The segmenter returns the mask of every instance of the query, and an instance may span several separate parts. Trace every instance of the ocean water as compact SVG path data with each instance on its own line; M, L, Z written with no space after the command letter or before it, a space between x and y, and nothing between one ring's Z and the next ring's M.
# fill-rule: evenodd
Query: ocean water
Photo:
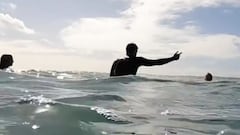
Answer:
M146 75L117 77L109 78L108 74L104 73L82 72L72 72L40 71L30 70L14 73L0 72L0 135L240 135L240 79L236 78L227 78L215 77L213 82L205 82L202 77L178 76L160 76Z

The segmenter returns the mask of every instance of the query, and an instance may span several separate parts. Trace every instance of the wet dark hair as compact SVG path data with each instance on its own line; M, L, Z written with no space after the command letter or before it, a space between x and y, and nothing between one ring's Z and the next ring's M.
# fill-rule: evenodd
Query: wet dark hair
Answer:
M13 64L13 59L12 55L8 54L3 54L5 55L2 55L0 63L0 69L4 69L7 68Z
M212 81L213 77L211 73L207 73L205 77L205 80L208 81Z
M137 46L135 43L129 43L126 48L127 57L128 55L131 59L131 57L136 57L138 47Z
M134 49L134 51L138 49L137 45L134 43L129 43L126 48L126 51L129 52L133 51Z

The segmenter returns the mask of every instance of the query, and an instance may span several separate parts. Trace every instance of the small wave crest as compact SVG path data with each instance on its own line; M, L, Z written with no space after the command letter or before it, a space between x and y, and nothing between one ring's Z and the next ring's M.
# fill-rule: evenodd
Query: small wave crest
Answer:
M17 103L22 104L35 104L37 105L48 104L52 105L56 103L51 99L49 99L42 96L44 95L36 96L29 95L27 96L19 98L21 99L17 101Z
M102 100L105 101L115 101L126 102L126 101L123 97L116 95L107 95L105 94L101 95L95 94L92 94L88 95L79 97L75 97L69 98L59 99L62 101L73 101L71 102L76 101L83 101L81 100L90 101Z
M119 122L130 123L126 121L128 120L126 120L122 117L121 117L115 113L113 111L109 110L99 107L91 107L91 110L95 111L99 114L103 116L109 120L116 121L114 122Z
M108 100L119 101L126 102L126 100L120 96L114 95L89 95L85 97L88 98L96 100Z

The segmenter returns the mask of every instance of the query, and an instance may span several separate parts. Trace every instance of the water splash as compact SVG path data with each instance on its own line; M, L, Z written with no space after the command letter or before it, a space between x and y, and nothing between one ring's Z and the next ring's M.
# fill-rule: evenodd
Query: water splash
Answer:
M44 95L37 96L33 96L29 95L25 97L21 97L19 101L17 101L17 103L22 104L33 104L40 105L45 104L54 105L56 102L51 99L49 99L42 96Z
M111 120L118 122L122 122L127 120L123 120L125 119L119 116L115 113L113 111L109 110L99 107L91 107L91 110L93 110L97 112L97 113L102 115L106 118L110 120Z
M164 116L169 115L174 115L174 113L168 110L166 110L160 113L160 114Z
M32 129L34 129L35 130L40 128L40 126L38 125L32 125Z

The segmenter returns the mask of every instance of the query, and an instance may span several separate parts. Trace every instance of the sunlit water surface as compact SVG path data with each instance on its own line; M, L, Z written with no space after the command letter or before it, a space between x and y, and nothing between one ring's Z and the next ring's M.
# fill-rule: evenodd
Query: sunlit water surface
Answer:
M40 71L30 70L19 73L14 73L0 72L0 135L130 135L134 134L139 135L240 135L240 79L234 78L216 78L211 82L205 82L202 77L174 76L156 76L146 75L109 78L107 74L103 73L81 72L72 72Z

